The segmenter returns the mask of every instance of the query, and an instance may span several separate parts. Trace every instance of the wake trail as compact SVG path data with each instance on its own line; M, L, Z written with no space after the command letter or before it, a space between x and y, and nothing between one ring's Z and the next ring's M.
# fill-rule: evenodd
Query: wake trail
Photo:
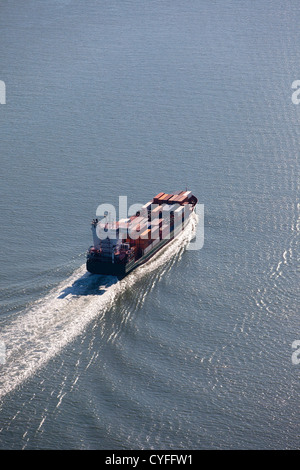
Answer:
M49 292L49 294L39 300L22 312L17 317L4 327L0 334L0 340L6 345L5 364L0 364L0 399L20 385L56 355L68 344L81 334L90 322L97 317L101 319L120 295L142 278L170 260L178 251L182 252L187 245L193 238L196 230L197 216L194 214L185 230L174 240L144 265L138 268L121 281L112 276L103 276L87 273L85 263L69 277ZM141 292L142 303L147 292Z

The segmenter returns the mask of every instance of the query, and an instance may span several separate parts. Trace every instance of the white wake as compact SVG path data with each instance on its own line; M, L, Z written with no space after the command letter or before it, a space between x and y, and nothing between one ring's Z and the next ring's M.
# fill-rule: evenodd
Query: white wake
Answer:
M116 300L129 287L144 276L170 260L179 249L184 249L193 238L196 230L197 216L193 215L185 230L173 241L157 254L146 264L138 268L120 282L113 276L97 276L86 272L85 264L78 269L67 279L62 282L45 296L29 307L3 329L0 334L0 339L5 345L6 352L4 364L0 364L0 399L20 385L57 354L68 344L84 331L85 327L96 317L103 317Z

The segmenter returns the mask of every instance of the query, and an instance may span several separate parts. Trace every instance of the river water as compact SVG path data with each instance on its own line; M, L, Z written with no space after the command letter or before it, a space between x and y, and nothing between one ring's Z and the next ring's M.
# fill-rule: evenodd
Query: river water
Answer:
M299 400L300 366L292 360L293 342L299 340L299 176L300 106L292 102L292 81L300 79L299 32L299 3L287 1L157 1L29 0L22 6L15 0L0 3L0 79L6 84L6 104L0 105L1 200L0 343L2 350L0 369L0 449L299 449ZM118 205L119 196L127 195L128 205L147 202L158 193L187 188L192 190L204 207L204 246L200 249L191 249L195 232L195 220L180 238L149 263L122 280L85 273L85 252L92 243L90 224L100 203Z

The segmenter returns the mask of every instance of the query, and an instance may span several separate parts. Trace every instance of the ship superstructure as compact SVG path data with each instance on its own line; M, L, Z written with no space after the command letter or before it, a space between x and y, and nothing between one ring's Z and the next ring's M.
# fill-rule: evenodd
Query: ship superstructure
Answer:
M147 203L133 216L117 221L111 221L108 214L99 219L93 219L91 226L93 235L93 245L88 249L86 266L88 271L95 274L113 275L121 279L134 269L147 261L162 248L184 230L197 203L197 198L188 190L169 193L160 193Z

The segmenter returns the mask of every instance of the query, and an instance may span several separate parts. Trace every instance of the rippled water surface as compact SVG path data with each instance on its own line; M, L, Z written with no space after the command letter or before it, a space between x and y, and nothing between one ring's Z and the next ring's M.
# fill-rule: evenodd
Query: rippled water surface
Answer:
M299 4L287 1L170 2L118 1L29 0L22 9L15 0L0 5L0 79L6 83L6 104L0 106L1 199L0 340L6 351L5 363L0 365L0 449L299 449L299 403L300 365L292 363L292 342L300 339L299 316L299 174L300 106L292 103L292 81L299 79ZM199 250L190 250L197 224L194 219L184 234L154 259L119 283L114 277L91 276L85 269L85 252L92 242L90 223L100 203L118 204L119 195L128 196L128 205L147 202L158 192L187 188L191 189L204 206L204 247Z

